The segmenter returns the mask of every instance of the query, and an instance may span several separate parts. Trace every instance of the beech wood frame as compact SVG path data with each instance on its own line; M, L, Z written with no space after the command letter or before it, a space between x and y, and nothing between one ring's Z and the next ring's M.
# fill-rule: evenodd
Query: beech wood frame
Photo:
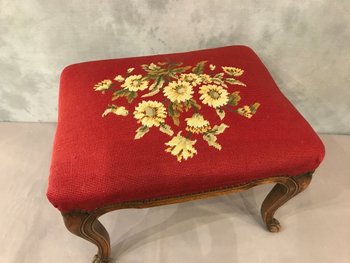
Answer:
M281 228L279 221L273 217L278 208L284 204L289 200L307 188L311 181L313 172L309 172L301 175L290 177L274 177L252 181L245 184L204 192L188 195L158 199L147 200L127 202L106 206L90 211L72 211L62 213L65 225L70 232L94 244L98 247L98 252L93 259L93 263L108 263L111 253L110 239L107 231L97 218L104 214L116 210L128 208L144 208L172 204L196 200L211 197L228 194L245 190L262 184L277 183L264 200L261 207L261 216L267 228L270 232L279 232Z

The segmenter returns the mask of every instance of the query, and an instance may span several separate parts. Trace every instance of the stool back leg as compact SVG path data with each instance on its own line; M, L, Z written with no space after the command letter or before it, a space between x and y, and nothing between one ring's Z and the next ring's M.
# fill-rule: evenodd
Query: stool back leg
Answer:
M280 232L281 226L278 220L273 217L278 208L285 204L289 200L307 188L311 181L312 177L312 172L306 174L300 175L293 177L285 177L278 181L271 191L267 196L263 202L261 208L261 212L262 218L267 228L271 232Z
M62 213L65 225L70 232L94 244L98 247L98 254L93 258L93 263L107 263L110 257L111 252L110 241L109 235L107 231L98 219L99 215L93 214L83 213L77 212L75 213L71 213L63 214Z

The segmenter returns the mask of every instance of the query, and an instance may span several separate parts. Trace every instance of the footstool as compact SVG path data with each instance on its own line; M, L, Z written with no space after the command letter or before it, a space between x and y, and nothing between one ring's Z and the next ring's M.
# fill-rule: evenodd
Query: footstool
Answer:
M102 214L119 209L151 207L189 201L241 191L261 184L272 183L276 184L263 202L261 209L262 218L269 231L278 233L281 224L273 217L277 209L308 186L313 173L324 157L324 146L316 133L281 92L265 67L253 50L245 46L230 46L190 52L87 62L71 65L63 70L60 82L58 124L54 143L47 196L51 203L62 213L65 224L70 232L95 244L99 248L93 262L107 262L110 257L110 241L108 233L98 219Z

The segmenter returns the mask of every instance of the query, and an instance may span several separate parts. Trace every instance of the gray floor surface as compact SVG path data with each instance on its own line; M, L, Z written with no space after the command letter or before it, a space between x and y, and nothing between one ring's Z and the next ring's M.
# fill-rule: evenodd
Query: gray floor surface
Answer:
M267 232L263 227L259 214L260 205L271 186L260 186L244 192L220 197L174 205L139 210L133 209L117 211L103 216L101 220L109 231L111 237L113 262L126 263L157 263L193 262L248 263L327 263L331 262L350 263L350 136L332 135L321 135L326 147L326 158L316 173L309 189L292 200L278 211L277 218L281 221L283 228L282 232L275 234ZM55 124L0 123L0 223L2 227L0 234L1 262L40 263L60 262L71 263L90 262L96 251L94 246L85 241L70 234L65 228L59 212L50 205L45 196Z

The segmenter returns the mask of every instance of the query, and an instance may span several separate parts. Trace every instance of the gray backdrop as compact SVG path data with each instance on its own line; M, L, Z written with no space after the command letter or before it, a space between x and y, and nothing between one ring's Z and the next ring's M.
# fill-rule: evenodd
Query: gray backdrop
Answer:
M0 121L10 121L51 122L56 121L57 109L58 81L60 72L65 65L82 61L193 50L235 44L243 44L251 46L259 55L267 66L283 91L318 132L350 133L350 51L350 0L307 0L303 1L271 0L267 1L247 0L132 0L106 0L102 1L82 0L59 1L55 0L0 0Z

